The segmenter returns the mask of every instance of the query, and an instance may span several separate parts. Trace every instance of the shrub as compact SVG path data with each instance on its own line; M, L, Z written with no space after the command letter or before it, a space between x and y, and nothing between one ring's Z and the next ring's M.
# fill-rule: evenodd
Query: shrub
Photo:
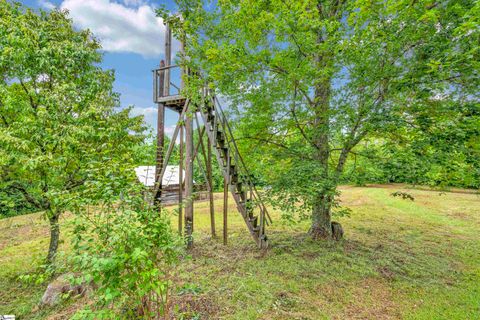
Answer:
M168 303L169 289L172 284L172 273L175 267L181 248L181 242L177 235L171 230L170 223L164 212L146 208L133 209L128 206L121 206L116 208L112 206L98 210L83 210L74 221L74 255L72 259L75 271L79 272L83 275L77 280L81 282L93 282L96 288L95 297L95 304L90 308L78 312L74 318L79 319L131 318L158 319L168 312Z

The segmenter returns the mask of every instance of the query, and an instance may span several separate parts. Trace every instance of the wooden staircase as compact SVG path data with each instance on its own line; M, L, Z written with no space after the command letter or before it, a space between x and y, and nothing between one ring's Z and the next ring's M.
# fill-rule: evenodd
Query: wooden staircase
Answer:
M235 200L237 208L244 220L252 237L260 248L266 248L268 245L267 237L265 231L265 226L271 223L271 219L268 213L259 193L255 187L250 174L240 154L227 119L219 103L215 96L211 94L210 90L206 90L204 94L203 104L200 108L200 112L211 144L225 179L229 183L229 188Z

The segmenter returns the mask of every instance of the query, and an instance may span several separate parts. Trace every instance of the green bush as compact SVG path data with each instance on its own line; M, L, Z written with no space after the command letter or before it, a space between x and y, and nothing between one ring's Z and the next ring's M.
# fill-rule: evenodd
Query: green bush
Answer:
M94 296L95 304L88 309L82 310L75 315L75 319L136 319L140 318L149 319L158 319L167 312L169 290L172 284L172 274L182 247L180 238L171 230L170 223L165 213L150 209L140 208L136 210L123 205L119 207L110 207L90 211L84 209L74 221L74 255L72 259L75 271L83 275L78 278L79 282L94 282L96 289Z

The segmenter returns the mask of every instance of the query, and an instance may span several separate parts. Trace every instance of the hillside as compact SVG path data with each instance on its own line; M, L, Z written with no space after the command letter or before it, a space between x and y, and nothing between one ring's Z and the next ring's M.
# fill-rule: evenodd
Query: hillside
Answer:
M471 193L406 190L416 198L414 202L392 197L391 193L399 188L394 186L374 186L370 187L342 187L342 203L352 209L352 216L340 219L345 231L345 240L339 243L317 243L306 237L307 223L291 226L284 224L274 211L274 225L269 228L270 248L265 252L257 251L231 201L229 214L230 230L229 244L226 248L218 241L209 239L209 223L206 203L196 203L195 246L190 255L183 260L177 273L173 302L178 304L186 319L426 319L480 319L480 195ZM0 314L16 314L18 319L66 319L83 304L88 303L87 299L72 299L55 308L38 310L36 306L47 284L27 283L18 279L19 275L34 272L45 254L48 243L48 225L37 213L8 219L0 220ZM217 200L217 233L221 230L221 200ZM69 250L65 240L60 250ZM63 231L62 240L67 233Z

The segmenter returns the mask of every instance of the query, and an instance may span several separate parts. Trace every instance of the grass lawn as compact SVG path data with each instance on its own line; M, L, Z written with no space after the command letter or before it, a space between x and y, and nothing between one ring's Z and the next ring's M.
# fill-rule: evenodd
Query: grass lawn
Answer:
M274 225L267 229L271 247L266 251L257 250L231 200L229 208L229 245L224 247L219 240L212 240L209 233L208 202L196 204L194 248L181 264L177 273L176 301L202 319L480 319L480 195L460 192L440 192L421 190L406 190L416 198L414 202L390 196L393 191L402 190L399 186L342 187L342 203L353 210L351 217L340 219L345 231L345 240L340 243L311 241L305 234L309 224L305 223L292 226L283 223L273 211ZM51 309L35 308L47 284L27 284L18 280L18 276L35 270L46 253L48 242L48 225L37 213L8 219L0 220L0 314L16 314L18 319L67 319L86 299L74 300ZM221 235L221 213L222 199L217 202L217 234ZM68 251L67 241L60 248ZM176 225L176 216L172 220Z

